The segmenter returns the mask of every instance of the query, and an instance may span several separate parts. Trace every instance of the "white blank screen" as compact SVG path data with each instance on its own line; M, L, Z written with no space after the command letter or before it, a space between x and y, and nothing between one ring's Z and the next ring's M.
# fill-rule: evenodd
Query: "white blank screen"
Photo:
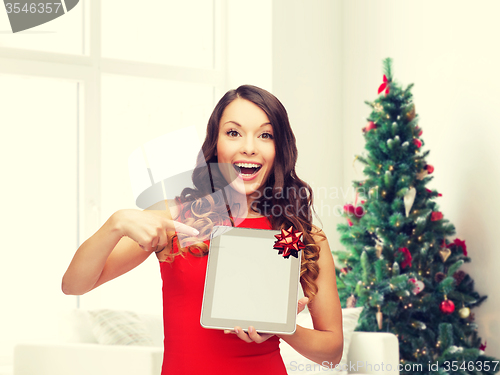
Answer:
M281 323L286 323L288 302L291 259L286 259L279 255L277 250L272 248L275 240L251 237L247 238L227 235L220 237L220 243L215 280L212 313L213 318L233 319Z

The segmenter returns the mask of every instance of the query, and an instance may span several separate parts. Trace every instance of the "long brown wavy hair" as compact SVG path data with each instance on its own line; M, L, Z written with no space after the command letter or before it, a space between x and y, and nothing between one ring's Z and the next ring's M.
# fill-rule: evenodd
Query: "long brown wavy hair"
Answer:
M216 152L219 133L220 120L225 108L235 99L242 98L255 104L265 112L272 126L275 149L275 158L273 170L265 183L264 194L258 192L259 196L252 203L252 209L266 216L274 230L287 229L291 226L297 230L303 232L303 243L307 246L303 250L301 266L301 282L305 295L312 301L318 290L316 282L319 272L317 261L319 257L319 247L313 239L312 230L324 240L326 238L312 222L313 206L313 192L310 186L297 176L295 169L298 154L295 137L291 128L286 110L282 104L276 97L265 90L251 85L243 85L234 90L228 91L220 100L214 109L208 122L206 137L197 159L197 166L193 172L192 179L195 188L185 188L176 199L179 209L179 215L183 218L182 222L199 230L201 236L208 238L214 225L221 225L228 216L228 207L225 202L221 193L228 183L218 168ZM208 245L199 242L169 254L166 261L173 262L176 256L189 252L196 256L205 256L208 252ZM170 238L170 249L175 239L180 248L177 234ZM189 241L188 237L179 233L181 239ZM234 222L229 213L231 223L234 227Z

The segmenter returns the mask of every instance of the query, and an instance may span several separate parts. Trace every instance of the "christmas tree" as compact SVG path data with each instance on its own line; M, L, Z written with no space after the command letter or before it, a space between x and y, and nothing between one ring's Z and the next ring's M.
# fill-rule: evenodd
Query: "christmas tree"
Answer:
M400 346L401 373L446 374L492 374L498 372L500 366L497 359L485 355L471 309L480 305L487 298L475 292L473 279L460 268L464 262L470 262L464 241L457 238L450 240L455 233L455 228L441 213L435 199L442 195L425 187L433 178L434 168L424 160L430 151L422 152L423 143L411 91L413 83L404 88L393 80L392 60L388 58L383 61L384 76L375 101L366 103L371 107L368 123L363 130L368 154L355 156L364 166L365 180L354 182L356 197L354 204L345 204L343 214L347 223L338 225L342 243L348 251L333 251L344 268L337 271L337 286L343 307L364 306L356 329L362 331L387 331L397 335Z

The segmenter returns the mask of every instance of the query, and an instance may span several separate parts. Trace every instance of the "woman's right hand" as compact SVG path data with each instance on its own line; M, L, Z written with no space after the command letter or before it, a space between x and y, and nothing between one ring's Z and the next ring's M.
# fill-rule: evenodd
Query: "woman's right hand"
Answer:
M190 236L196 236L200 233L195 229L187 225L171 219L170 212L157 210L150 210L122 209L113 214L113 219L118 230L121 236L126 236L134 240L144 251L158 251L164 248L168 243L168 238L167 233L179 232L184 233Z
M163 250L168 244L168 234L172 235L174 231L187 234L191 236L197 236L198 232L193 228L173 220L169 210L146 210L124 209L115 212L103 225L99 230L82 244L76 252L62 280L62 289L65 294L80 295L86 293L100 285L129 271L144 261L154 251ZM145 252L138 251L141 247Z

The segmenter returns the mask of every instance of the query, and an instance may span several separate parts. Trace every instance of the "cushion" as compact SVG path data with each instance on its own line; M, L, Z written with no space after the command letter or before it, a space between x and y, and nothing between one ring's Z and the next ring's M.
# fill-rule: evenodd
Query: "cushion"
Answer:
M289 374L306 374L310 375L323 374L327 368L304 357L297 352L289 345L285 341L281 340L280 345L281 354ZM334 370L329 368L327 369L331 371L335 371L336 374L343 375L347 375L347 362L348 352L351 341L352 335L357 325L358 319L363 307L356 308L348 308L342 309L343 327L343 333L344 347L342 358L339 364L339 368ZM313 329L312 319L307 309L297 315L297 324L305 328Z
M61 319L58 319L59 333L60 338L63 342L72 343L91 343L98 344L95 336L92 332L90 318L88 311L80 309L70 309L72 310L67 310L62 313Z
M150 314L138 313L138 317L144 324L152 340L154 346L163 347L164 342L164 338L163 321L162 315L156 314Z
M88 310L89 314L92 331L98 343L106 345L125 345L150 346L154 345L145 325L139 318L136 313L129 311L123 311L104 309L99 310Z

